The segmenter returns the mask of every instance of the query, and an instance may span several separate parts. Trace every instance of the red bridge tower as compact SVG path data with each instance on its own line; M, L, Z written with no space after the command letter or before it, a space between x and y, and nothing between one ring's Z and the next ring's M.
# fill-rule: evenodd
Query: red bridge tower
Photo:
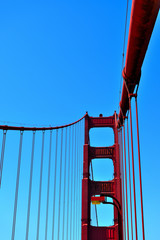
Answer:
M121 215L122 209L122 190L121 181L120 166L119 149L118 138L117 121L117 117L116 112L113 116L107 117L102 117L100 114L100 117L90 117L86 114L85 121L85 139L84 150L83 169L82 192L82 240L123 240L122 213ZM114 225L107 227L99 227L91 226L90 221L91 221L90 216L90 211L91 197L95 195L112 197L114 203L107 203L114 205ZM113 160L114 168L114 179L111 181L92 181L90 178L89 169L91 161L96 158L109 158ZM108 127L113 129L114 133L114 145L109 147L91 147L89 143L89 129L97 127Z

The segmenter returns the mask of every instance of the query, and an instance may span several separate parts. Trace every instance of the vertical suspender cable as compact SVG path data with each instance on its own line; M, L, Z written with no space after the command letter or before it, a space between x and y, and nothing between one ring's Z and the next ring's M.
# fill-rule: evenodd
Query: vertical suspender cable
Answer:
M79 150L79 136L80 138L79 129L80 123L78 123L77 128L77 167L78 165L77 170L77 185L78 183L77 190L77 208L76 206L77 212L77 240L79 240L79 234L80 236L79 230L80 224L79 226L80 214L79 215L80 207L79 195L81 194L80 191L80 165Z
M41 200L42 184L42 180L43 168L43 164L44 148L44 139L45 131L43 131L42 136L42 143L41 158L41 164L40 173L40 177L39 192L39 196L38 209L37 224L37 234L36 239L39 240L39 233L40 217L41 204Z
M123 226L124 240L126 239L126 229L125 214L125 201L124 190L124 186L125 184L124 181L125 183L124 178L124 172L123 157L123 142L122 138L123 140L122 133L122 128L120 134L121 132L121 166L122 182L122 198L123 214Z
M95 203L95 212L96 216L97 228L98 226L98 218L97 209L97 205ZM93 167L92 162L91 160L91 172L92 180L94 181L93 171Z
M50 185L50 180L51 164L51 158L52 142L52 129L50 132L50 141L49 152L49 156L48 171L48 179L47 192L47 196L46 211L46 218L45 233L45 240L47 240L48 226L48 215L49 201Z
M55 226L54 222L55 224L55 203L56 189L57 173L57 158L58 142L58 130L56 130L56 139L55 154L55 164L54 179L54 185L53 200L53 215L52 219L53 217L52 224L52 240L54 239L54 234Z
M30 213L31 197L32 186L33 170L33 165L34 155L35 139L35 131L33 131L32 147L31 158L30 173L30 177L29 188L28 203L27 219L26 230L26 238L24 239L28 240L29 229Z
M83 153L84 137L84 120L81 121L80 132L80 175L81 173L80 180L80 204L83 204L81 203L82 201L82 175L83 169L82 171L83 167ZM82 213L81 210L80 208L80 210L80 217ZM81 227L80 229L80 234L81 232Z
M84 141L84 120L81 121L80 132L80 175L81 173L80 182L80 201L82 207L82 175L83 169L82 171L83 167L83 158L82 154ZM81 209L80 216L82 215L82 211ZM80 234L81 232L81 227L80 229Z
M79 181L78 175L79 177L79 170L78 172L79 168L78 153L78 125L79 125L77 122L76 127L76 160L77 164L76 175L76 200L75 204L76 214L76 234L75 238L78 240L78 207L79 209L78 203L79 187L79 183L78 179Z
M77 166L76 153L76 124L75 126L75 131L74 140L75 138L74 143L74 179L73 183L74 185L73 190L74 188L73 193L73 226L72 224L73 232L73 239L75 239L76 233L76 226L75 222L76 218L75 220L76 214L75 204L76 200L76 170ZM74 225L75 223L75 227L73 227Z
M80 157L81 161L80 164L80 171L81 175L80 182L80 192L81 190L80 194L80 198L81 205L82 207L82 186L83 170L83 148L85 141L84 126L85 120L83 120L81 121L80 136ZM80 213L81 215L82 217L82 208ZM80 229L80 234L81 232L81 227Z
M78 230L78 240L80 240L81 236L81 193L82 195L81 190L81 131L82 121L80 121L79 126L78 142L78 147L79 145L78 149L79 167L79 195L78 199L79 205L79 223L78 227L79 225Z
M127 234L128 240L129 240L129 223L128 208L128 193L127 188L128 190L127 181L127 170L126 155L126 148L125 133L125 121L124 124L123 128L124 142L124 154L125 168L125 188L126 192L125 190L126 200L126 208L127 222Z
M71 153L70 155L71 151L71 126L69 129L69 143L68 150L69 148L68 153L68 184L67 191L68 189L67 196L67 216L68 218L66 232L66 240L68 240L68 236L69 230L68 232L69 228L69 209L70 203L69 205L70 193L70 188L71 190L70 186L71 180L70 181L71 177L71 171L70 173L71 169L70 171L71 167L70 169L71 161L71 155L70 157Z
M5 130L3 130L3 134L2 147L1 154L0 169L0 186L1 188L2 175L3 169L4 155L5 149L6 135L7 131Z
M129 95L129 107L130 117L130 121L131 137L131 142L132 158L132 170L133 180L133 184L134 200L134 208L135 222L135 226L136 240L138 240L137 226L137 222L136 207L136 197L135 182L135 178L134 163L134 158L133 143L133 139L132 124L132 120L131 105L131 99Z
M81 151L81 156L82 160L81 167L81 186L82 188L82 184L83 172L83 148L85 141L85 136L84 131L85 125L84 127L85 121L84 119L81 126L81 142L82 146Z
M19 150L18 163L17 172L16 187L15 196L14 209L13 220L12 229L12 233L11 240L14 240L15 236L15 229L16 223L17 207L18 198L19 182L20 173L21 161L22 146L23 136L23 131L21 131L20 134L20 139Z
M130 158L130 154L129 139L129 130L128 121L128 117L127 120L127 135L128 149L128 160L129 174L129 183L130 197L130 207L131 221L131 232L132 240L133 240L133 225L132 218L133 220L132 213L132 200L131 185L131 173Z
M78 132L79 134L78 129L79 123L76 124L76 130L77 128L76 133L76 158L77 166L76 181L76 186L77 184L76 189L76 207L75 205L76 213L76 239L78 240L78 219L79 215L78 213L79 207L79 203L78 201L79 197L78 199L79 193L79 163L78 148Z
M76 201L75 205L76 211L76 234L75 238L78 240L78 211L79 207L78 203L79 187L79 166L78 151L78 127L79 123L76 124L76 130L77 128L76 133L76 158L77 162L76 177Z
M65 223L65 219L66 215L65 216L66 210L65 206L66 207L65 201L66 203L65 199L66 201L66 187L67 183L66 179L67 169L67 144L68 146L67 139L68 135L67 132L68 128L66 128L65 143L65 154L64 169L64 184L63 189L64 187L63 192L63 213L62 211L63 215L63 219L62 232L62 240L64 240Z
M72 156L71 171L71 204L70 219L70 236L69 240L73 240L72 237L72 219L73 205L73 179L74 181L73 174L74 173L73 170L74 172L73 165L73 153L74 143L73 145L74 139L74 124L72 127Z
M140 148L139 135L139 131L138 116L138 111L137 100L137 96L135 97L136 113L136 118L137 132L137 136L138 148L138 152L139 168L139 174L140 188L141 204L141 210L142 224L142 228L143 240L145 240L145 235L144 224L144 220L143 205L143 199L142 188L142 184L141 169L141 165L140 152Z
M60 179L59 186L59 199L58 203L59 202L58 217L58 235L57 239L59 240L60 232L60 228L61 212L61 190L62 186L61 188L62 183L61 185L62 181L62 163L63 147L63 127L61 130L61 148L60 163L60 170L59 181Z
M78 233L77 240L81 239L80 238L80 234L81 222L81 154L80 156L81 152L81 131L80 133L81 129L81 122L83 121L80 121L78 125L77 141L77 154L78 170L78 194L77 199L78 205L77 203L78 215L77 219L78 223L78 231L77 235Z

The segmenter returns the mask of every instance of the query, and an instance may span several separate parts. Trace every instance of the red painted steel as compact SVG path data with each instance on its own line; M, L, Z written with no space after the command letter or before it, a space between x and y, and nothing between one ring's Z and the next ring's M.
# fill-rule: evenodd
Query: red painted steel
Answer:
M121 205L121 214L118 218L118 222L120 226L119 227L119 240L123 239L123 232L122 215L122 185L120 169L120 156L119 149L120 151L119 146L118 134L117 123L117 116L116 111L114 115L115 119L114 133L115 149L115 155L116 163L114 167L115 167L114 171L115 173L114 177L117 179L117 183L118 183L116 187L116 190L117 194L115 195L119 196L120 201L119 202ZM116 217L116 211L115 213L115 216L114 216L116 220L117 215Z
M119 152L118 138L117 121L117 117L116 112L113 116L109 117L103 117L101 116L96 118L90 117L87 114L85 117L85 136L84 153L83 168L82 191L82 240L123 240L123 236L122 232L123 232L121 208L122 202L122 192L120 171ZM91 226L90 221L91 221L90 216L90 210L91 198L95 195L104 196L108 196L113 198L113 202L114 208L114 225L110 227L95 227ZM93 158L112 158L114 165L114 179L111 181L94 181L90 179L89 169L91 162ZM114 132L114 145L109 147L91 147L89 144L89 130L95 127L111 127Z
M129 106L130 118L130 122L131 138L131 144L132 160L132 170L133 182L133 186L134 202L134 208L135 224L135 230L136 240L138 240L138 236L137 225L137 219L136 204L136 197L135 182L135 177L134 162L134 157L133 142L133 136L132 123L132 119L131 104L131 99L129 95Z
M97 148L93 147L89 147L89 152L92 158L111 158L111 159L113 158L115 153L114 152L114 146L109 146L111 147L95 147Z
M123 216L123 234L124 240L126 240L126 221L125 214L126 216L125 207L125 199L124 184L125 186L124 171L123 156L123 142L122 131L122 127L120 130L121 135L120 133L120 141L121 155L120 159L121 163L121 167L122 183L122 208L123 212L122 210Z
M127 184L128 180L127 182L127 165L126 161L127 163L126 158L126 147L125 132L125 123L123 127L123 132L124 146L124 158L125 172L125 189L126 203L126 209L127 223L127 236L128 240L129 240L129 223L128 208L128 193L127 188L128 190Z
M90 235L89 239L96 240L114 240L119 238L115 238L115 227L96 227L90 226Z
M138 111L137 100L137 96L135 97L136 113L136 120L137 130L137 134L138 150L138 158L139 162L138 160L139 164L139 173L140 189L141 204L141 208L142 224L142 228L143 240L145 240L145 236L144 225L144 220L143 205L143 200L142 187L142 183L141 170L141 166L140 151L140 147L139 136L139 132L138 117Z
M141 69L143 62L148 46L150 39L154 26L158 13L160 6L160 0L133 0L131 13L128 43L127 48L125 67L123 71L123 77L125 81L123 82L122 93L120 104L119 121L118 126L122 125L123 121L123 115L125 116L127 111L129 110L129 106L128 91L129 89L129 93L133 93L136 86L140 81ZM126 85L125 83L126 80Z
M114 195L115 191L115 182L114 180L105 182L106 181L92 181L90 180L89 184L90 190L93 196L94 195L111 195L111 197Z
M91 202L98 202L102 203L105 202L105 196L92 196L91 198Z
M131 232L132 240L133 240L133 222L132 218L133 220L132 213L132 200L131 185L131 173L130 158L130 153L129 138L129 130L128 121L128 117L127 120L127 138L128 152L128 162L129 176L129 186L130 200L130 213L131 227Z

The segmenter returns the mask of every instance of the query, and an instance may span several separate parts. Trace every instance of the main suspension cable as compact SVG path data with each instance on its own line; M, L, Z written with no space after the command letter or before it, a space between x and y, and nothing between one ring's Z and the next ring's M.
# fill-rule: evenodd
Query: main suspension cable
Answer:
M18 126L20 127L15 126L1 125L0 124L0 129L7 130L12 130L27 131L40 131L53 130L60 129L75 125L75 124L79 122L83 119L85 118L88 113L86 113L83 117L76 121L72 123L60 126L50 127L28 127Z
M122 86L122 73L124 66L124 60L125 52L126 38L127 26L128 18L128 14L129 0L127 0L126 13L125 24L124 37L123 48L122 59L121 74L120 84L119 99L119 103L120 101L121 92Z

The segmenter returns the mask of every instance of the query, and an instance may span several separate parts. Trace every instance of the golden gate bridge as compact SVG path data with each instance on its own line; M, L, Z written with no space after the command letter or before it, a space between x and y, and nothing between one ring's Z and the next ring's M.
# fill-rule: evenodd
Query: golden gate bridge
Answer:
M132 6L129 33L125 66L122 73L123 77L123 83L119 113L114 112L112 116L105 117L101 114L97 117L90 117L87 112L82 118L75 122L67 125L54 127L22 127L4 125L0 125L2 146L1 150L0 169L0 174L1 196L7 196L3 201L3 205L7 213L7 217L2 216L6 225L1 231L6 231L5 239L42 239L62 239L73 240L77 239L86 240L114 240L145 239L145 231L143 201L141 167L139 135L138 116L138 106L137 101L138 89L141 76L141 69L159 10L160 5L160 1L156 0L134 0ZM112 159L114 167L114 179L107 181L94 181L93 167L92 165L93 159L101 159L99 158ZM114 135L114 144L110 146L94 147L90 145L90 130L93 128L112 128ZM134 158L135 152L133 142L133 136L132 107L135 103L136 115L136 125L138 160L139 187L140 191L139 194L141 210L141 219L137 223L137 202L135 178L135 165ZM112 226L99 226L98 221L97 204L113 205L114 222ZM97 226L92 226L91 221L91 204L95 204L95 213ZM4 164L10 157L10 169L4 168ZM9 177L11 182L15 182L15 189L14 193L11 186L7 180ZM18 148L13 147L13 143L19 142Z

